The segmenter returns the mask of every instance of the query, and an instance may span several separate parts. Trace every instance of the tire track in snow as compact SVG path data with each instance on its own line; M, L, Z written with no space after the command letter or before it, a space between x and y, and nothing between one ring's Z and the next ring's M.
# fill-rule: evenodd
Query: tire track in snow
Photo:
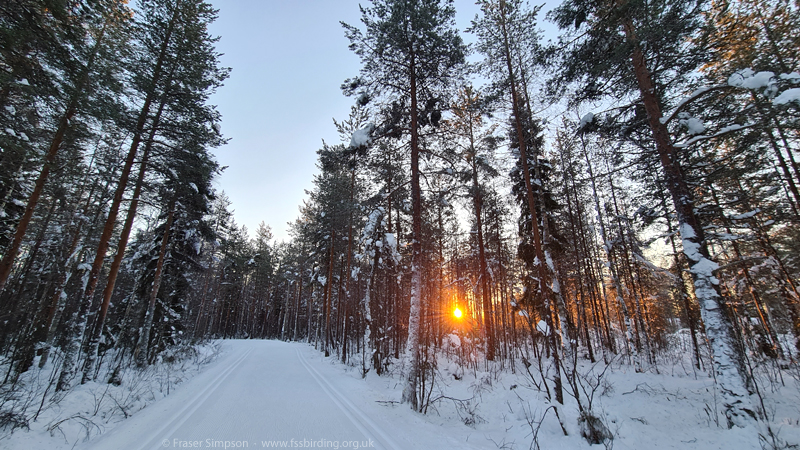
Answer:
M301 363L333 401L362 433L368 438L372 439L386 449L401 450L401 448L384 430L368 417L344 395L323 377L306 359L298 348L296 352Z
M162 436L172 436L188 419L214 392L227 378L231 373L241 365L252 352L252 348L246 351L235 361L214 379L179 411L174 419L168 422L151 435L151 438L145 441L145 444L138 448L139 450L152 449L162 449Z

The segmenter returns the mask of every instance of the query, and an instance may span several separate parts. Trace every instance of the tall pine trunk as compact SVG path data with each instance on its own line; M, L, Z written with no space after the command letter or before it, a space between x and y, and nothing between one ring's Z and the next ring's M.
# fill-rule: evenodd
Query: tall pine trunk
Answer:
M421 234L422 213L419 162L419 132L415 56L412 51L409 67L410 79L411 127L411 180L412 202L412 257L411 280L411 292L409 314L408 336L406 348L407 357L409 364L406 383L402 395L402 401L409 403L412 409L416 411L420 411L420 400L417 396L417 383L420 376L420 341L422 278L422 255Z
M712 272L719 266L710 259L703 228L694 212L693 196L682 173L677 152L671 141L667 128L661 121L662 112L644 54L636 38L632 21L626 18L621 24L628 40L633 46L631 57L632 67L646 112L658 155L665 174L666 185L671 195L678 220L684 253L689 263L696 295L701 311L712 353L715 376L720 392L728 427L736 426L745 427L755 416L755 411L750 401L746 387L748 376L744 367L742 349L735 336L730 317L725 311L718 280Z
M136 215L154 139L166 101L163 97L157 112L151 124L150 134L143 152L132 198L131 198L122 231L118 240L117 250L111 265L104 290L102 300L89 341L86 361L84 365L83 376L81 383L85 383L92 378L99 350L99 345L105 323L106 317L126 248Z
M0 292L4 289L16 258L18 254L25 234L33 216L34 211L43 191L50 172L65 135L70 125L70 121L78 111L79 103L89 89L90 76L108 25L106 22L101 30L82 74L79 79L69 103L59 122L58 127L45 156L44 164L35 183L34 188L29 198L23 215L18 224L11 242L8 248L0 261Z
M146 97L138 117L132 142L124 163L103 230L98 243L94 261L79 299L78 313L71 324L61 372L57 386L58 391L66 390L75 374L77 362L88 319L88 315L113 232L123 195L126 189L129 176L141 141L141 137L149 114L151 105L156 95L156 87L161 79L163 67L167 58L168 50L174 29L177 23L179 9L177 3L163 40L151 80L152 86Z

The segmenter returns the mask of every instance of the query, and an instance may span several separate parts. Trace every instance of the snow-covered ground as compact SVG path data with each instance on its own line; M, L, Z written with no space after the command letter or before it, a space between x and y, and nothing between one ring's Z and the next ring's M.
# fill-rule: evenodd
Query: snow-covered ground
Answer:
M326 358L307 344L252 340L222 341L222 355L191 379L172 388L172 392L122 421L121 415L112 415L107 422L95 416L90 441L69 439L57 428L51 433L43 426L32 426L30 431L19 431L0 441L0 447L16 449L41 448L127 449L184 448L270 448L486 449L505 448L579 449L592 447L580 435L577 403L569 394L558 412L569 436L564 435L544 393L534 386L542 380L532 366L533 380L519 361L514 372L483 363L459 366L455 358L437 354L439 368L426 415L418 414L399 402L403 384L398 371L381 377L369 372L363 380L360 365L344 366L334 357ZM609 445L616 449L717 449L733 450L761 448L758 435L767 432L764 426L724 429L712 382L705 374L680 363L639 374L618 360L608 365L579 362L578 372L587 375L581 397L584 407L594 388L593 410L615 436ZM787 375L773 383L762 383L761 388L777 437L790 444L800 443L800 404L798 380ZM79 408L71 413L90 417L100 385L75 392L61 409ZM53 417L42 417L44 424Z

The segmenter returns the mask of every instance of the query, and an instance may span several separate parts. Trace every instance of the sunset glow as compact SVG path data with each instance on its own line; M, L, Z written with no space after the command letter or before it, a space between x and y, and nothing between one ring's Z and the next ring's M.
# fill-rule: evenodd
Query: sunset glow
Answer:
M456 307L453 312L454 317L457 318L461 318L463 313L462 312L458 307Z

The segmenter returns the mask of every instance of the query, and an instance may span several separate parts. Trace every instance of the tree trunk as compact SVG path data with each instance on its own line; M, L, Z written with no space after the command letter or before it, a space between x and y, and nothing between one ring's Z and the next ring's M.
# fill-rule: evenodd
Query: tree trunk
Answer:
M528 208L531 218L531 226L538 269L540 293L548 311L545 315L546 321L550 330L550 342L556 370L554 376L555 392L557 402L563 404L563 384L561 380L559 352L553 317L555 312L549 287L551 278L549 273L539 228L539 222L530 174L530 169L528 163L528 152L523 130L521 114L522 108L517 91L516 81L512 63L513 59L505 21L504 2L501 0L501 24L504 43L504 57L508 73L516 135L519 147L521 168L526 190Z
M76 318L77 321L72 328L72 335L68 337L68 344L70 348L66 350L58 385L57 390L68 389L70 380L74 377L78 355L88 319L87 313L90 309L94 295L116 221L122 199L141 139L141 135L148 117L151 104L156 94L155 87L161 79L163 66L167 57L167 51L178 16L179 9L176 5L164 38L151 80L153 88L148 92L138 118L132 142L124 163L120 177L97 248L97 252L82 293L79 297L79 314Z
M629 42L634 45L631 56L632 66L642 98L665 177L667 187L671 195L678 220L684 253L688 260L696 293L712 352L714 369L728 425L744 427L755 418L755 411L750 401L746 387L748 377L744 368L741 348L734 335L730 318L725 311L719 288L719 281L712 272L719 266L710 259L704 236L704 231L694 212L693 205L693 196L682 174L677 152L673 146L666 127L661 121L662 113L645 57L636 39L632 22L628 18L621 23Z
M92 379L96 361L98 356L99 346L111 298L113 294L115 285L135 218L143 186L153 142L166 101L163 97L157 112L152 122L150 134L144 149L134 190L126 216L122 231L118 240L117 251L111 265L103 294L103 299L96 317L94 327L89 339L89 344L83 373L82 384Z
M156 301L162 278L163 268L169 242L171 227L174 219L175 205L175 200L173 199L170 204L170 208L162 239L152 287L149 298L148 308L134 354L137 366L141 368L147 365L148 359L150 337L155 311Z
M0 261L0 293L4 289L12 268L21 246L22 241L32 218L36 206L42 193L52 165L55 163L55 159L66 132L69 128L69 122L76 113L81 99L88 89L90 75L108 24L107 22L101 30L100 34L95 43L86 66L75 88L75 92L72 96L68 106L60 121L56 132L45 156L44 164L36 181L22 217L19 222L9 247Z
M410 309L409 314L408 336L406 350L409 365L406 384L402 394L402 402L410 404L411 408L416 411L420 410L419 400L417 396L417 382L420 376L420 356L419 352L422 285L422 256L421 233L422 213L419 162L419 133L415 56L412 52L409 68L410 78L411 123L411 179L412 201L412 225L413 229Z
M332 304L332 286L333 270L334 256L335 238L336 234L334 229L331 232L331 245L327 275L324 296L323 312L324 316L324 352L326 357L330 356L331 332L331 325L330 320Z
M483 204L478 177L477 162L477 155L474 146L473 119L471 113L468 118L470 130L470 150L472 153L472 173L473 203L476 223L479 257L479 266L482 300L484 315L485 332L487 341L486 356L488 361L494 360L495 354L494 317L488 279L488 274L484 244L482 220L482 214Z

